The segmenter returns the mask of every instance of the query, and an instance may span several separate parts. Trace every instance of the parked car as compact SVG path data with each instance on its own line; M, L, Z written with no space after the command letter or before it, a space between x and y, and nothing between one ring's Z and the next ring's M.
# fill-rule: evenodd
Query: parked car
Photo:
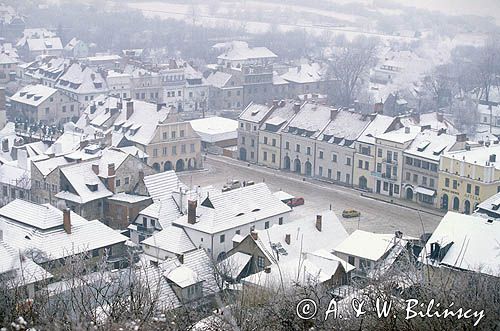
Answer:
M359 217L361 215L359 211L352 209L345 209L347 210L343 210L342 215L345 218Z
M231 188L232 189L240 188L241 186L241 184L239 180L230 180L232 181L228 181L228 184L227 182L226 186Z
M303 203L305 202L303 197L293 197L288 203L289 206L291 207L295 207L301 205L305 204Z

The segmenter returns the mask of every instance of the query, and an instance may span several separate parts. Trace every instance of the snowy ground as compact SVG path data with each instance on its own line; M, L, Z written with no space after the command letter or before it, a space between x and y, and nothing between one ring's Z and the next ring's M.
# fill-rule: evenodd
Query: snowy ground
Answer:
M249 166L243 162L222 157L209 156L205 164L206 171L179 174L181 179L186 185L198 185L202 186L211 185L220 189L229 179L250 180L257 182L265 181L269 186L271 190L276 191L281 189L295 196L301 196L305 198L305 205L294 208L293 219L297 219L306 216L314 218L315 213L322 210L329 209L331 205L348 232L352 232L358 228L364 230L385 233L393 233L398 230L413 236L419 236L423 232L432 232L440 221L440 217L421 211L422 223L418 211L359 196L361 192L335 185L310 180L304 181L299 177L292 174L277 171L254 165ZM347 208L354 208L360 211L362 215L359 221L355 218L351 219L343 219L340 212Z

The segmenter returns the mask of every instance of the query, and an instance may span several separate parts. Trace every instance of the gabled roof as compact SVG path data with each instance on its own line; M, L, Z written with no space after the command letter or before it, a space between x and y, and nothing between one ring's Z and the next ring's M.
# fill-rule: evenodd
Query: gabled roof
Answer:
M381 234L359 230L355 230L352 234L334 248L334 251L337 252L373 261L377 261L381 259L383 255L390 251L395 244L395 234Z
M35 85L29 85L24 87L18 91L12 96L9 98L13 101L33 106L38 106L49 98L57 92L57 89L52 88L41 84Z
M196 247L186 233L184 229L174 226L168 226L162 230L153 234L152 236L142 241L142 245L148 245L155 248L175 254L182 254L196 249Z
M498 277L500 276L500 256L499 252L500 222L493 220L489 221L481 217L456 213L450 211L443 218L427 242L425 248L420 252L419 260L424 263L436 266L442 266L478 272ZM435 243L439 244L440 248L435 257L430 256L433 252L430 246Z
M229 229L256 222L260 220L290 212L290 208L273 195L265 183L259 183L254 185L244 187L215 195L211 194L205 200L201 199L202 203L198 203L197 212L197 221L194 225L187 222L187 215L181 217L174 221L173 223L183 227L188 227L206 233L217 233Z
M4 217L37 229L45 230L60 226L62 225L62 212L56 208L48 204L40 205L28 202L20 199L17 199L0 208L0 216Z
M353 143L370 123L371 121L370 117L354 111L346 110L339 110L333 119L328 124L317 139L341 145L349 145Z
M141 211L138 216L138 223L142 224L141 216L145 216L156 219L159 222L162 229L169 227L173 221L182 216L182 214L173 198L171 197L165 197L160 200L156 200L153 204L150 205Z
M42 38L30 38L26 40L26 42L30 51L35 51L56 50L62 50L63 48L61 41L59 37L52 37L44 38L46 37Z
M288 133L315 139L330 121L332 111L336 111L334 108L313 103L306 102L301 108L297 114L288 124L284 131Z
M59 79L56 84L57 88L73 92L79 94L106 93L108 90L107 83L100 73L85 65L78 63L73 63Z
M240 115L239 119L259 124L266 116L272 109L271 107L264 105L254 103L250 103L243 111Z
M238 122L234 120L226 118L216 116L214 117L210 117L198 119L193 120L189 121L194 131L200 136L202 141L213 143L226 140L233 139L237 139L237 134Z
M28 223L34 223L32 213L26 220L24 210L39 210L35 207L29 205L41 206L25 201L21 201L22 205L18 206L20 211L16 217L19 221L13 221L5 217L0 218L0 228L2 228L4 235L4 241L14 248L19 251L39 251L40 255L34 255L35 262L42 262L61 258L84 252L89 252L97 248L101 248L125 242L128 238L113 230L97 220L89 221L72 212L70 213L71 223L71 234L66 233L63 227L63 212L50 205L43 205L40 207L45 207L51 210L49 218L54 225L56 216L58 216L59 226L42 229L36 223L40 223L40 218L38 215L35 225L31 225Z
M188 189L180 180L175 172L176 171L171 170L152 175L146 176L144 177L144 181L147 190L149 194L154 200L158 199L171 198L173 190L178 192L179 188Z
M325 75L326 71L319 63L314 63L310 64L302 64L296 67L289 68L287 72L281 76L284 80L295 83L302 84L318 82L326 79Z
M256 47L252 48L248 46L247 42L232 42L231 47L222 54L217 57L218 59L232 61L242 61L258 59L265 58L277 58L277 55L265 47Z
M273 128L277 130L272 132L278 132L284 127L292 120L295 115L294 106L296 101L292 100L284 100L279 102L278 107L274 108L271 114L266 120L260 129L267 131L271 131Z
M1 65L6 64L14 64L18 63L18 61L5 53L0 53L0 63Z
M420 126L411 126L407 127L404 127L397 130L391 131L377 135L375 138L388 141L402 144L410 142L416 137L421 130Z
M380 114L376 114L373 119L370 123L364 130L358 138L357 140L364 143L373 144L375 143L375 137L388 131L396 119L392 117Z
M415 138L409 146L405 151L405 154L411 155L428 159L435 161L439 163L440 157L442 154L447 152L455 145L456 141L456 136L443 133L439 134L439 132L434 130L425 130L425 131L418 133Z
M231 79L232 75L221 71L217 71L206 78L207 85L208 84L218 88L224 88L227 83Z

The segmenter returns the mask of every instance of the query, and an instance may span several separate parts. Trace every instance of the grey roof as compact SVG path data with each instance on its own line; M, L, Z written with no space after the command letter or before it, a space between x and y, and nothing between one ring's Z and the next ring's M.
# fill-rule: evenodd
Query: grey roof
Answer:
M17 199L0 208L0 216L4 217L29 226L44 230L56 227L62 225L62 212L48 204L41 205L30 203L19 199Z
M250 103L243 111L240 115L239 119L259 124L266 116L272 109L272 108L265 105L258 104L254 103Z
M405 154L411 155L428 159L439 163L440 157L442 154L447 152L455 145L456 141L456 136L443 133L439 134L439 132L434 130L425 130L425 131L418 133L415 138L409 146L405 151Z
M357 112L346 110L339 110L334 117L325 128L319 138L320 139L333 143L334 142L338 144L349 144L356 140L359 136L370 123L370 117Z
M230 79L231 79L232 75L224 72L218 71L217 71L206 78L206 83L215 87L221 88L225 87L225 86Z
M57 92L57 89L52 88L44 85L39 84L37 85L29 85L24 87L18 91L9 98L13 101L25 104L34 106L38 106L46 100Z
M156 200L157 199L171 198L172 191L178 191L180 187L187 188L180 180L175 172L176 171L171 170L152 175L146 176L144 178L144 182L146 186L148 192L151 197Z
M284 130L292 134L301 135L314 138L317 138L321 131L323 130L330 120L332 111L336 111L333 108L326 106L313 103L305 103L294 118L289 123Z

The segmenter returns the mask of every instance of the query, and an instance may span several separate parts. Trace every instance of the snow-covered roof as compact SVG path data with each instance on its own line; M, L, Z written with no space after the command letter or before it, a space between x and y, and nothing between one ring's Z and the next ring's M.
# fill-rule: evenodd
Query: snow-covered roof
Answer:
M276 285L282 279L287 283L297 282L302 283L313 279L322 282L330 279L339 267L350 272L354 267L331 253L333 248L347 238L348 234L333 211L321 211L321 231L316 227L317 221L317 214L281 225L275 225L269 229L256 231L258 236L256 243L271 261L270 272L263 271L245 278L244 282L270 287ZM285 238L290 236L290 244L286 243Z
M18 60L12 57L5 53L0 53L0 65L7 64L14 64L18 63Z
M382 234L364 231L362 230L355 230L352 234L334 248L334 251L337 252L373 261L379 261L395 244L395 234Z
M100 73L85 65L78 63L73 63L59 79L56 84L57 88L79 94L90 94L107 93L108 88L105 80Z
M230 48L228 49L222 54L218 56L218 59L232 61L243 61L259 59L268 58L277 58L277 55L265 47L256 47L250 48L246 42L233 42Z
M490 218L499 219L500 217L500 193L497 193L480 203L477 207L478 208L475 212L475 215L481 216L486 218Z
M395 118L386 115L376 114L375 117L369 124L357 139L360 142L371 144L375 144L375 137L386 132L390 127L395 120Z
M281 76L284 80L295 83L302 84L318 82L325 79L325 68L321 67L320 63L314 63L310 64L302 64L296 67L289 68L287 72Z
M239 119L255 123L260 123L272 109L266 105L258 104L252 102L245 108L241 114L240 113Z
M481 217L470 215L461 214L449 211L443 218L427 242L426 246L420 253L419 260L424 263L436 266L443 266L478 272L494 276L500 276L500 254L498 254L500 233L500 222L493 220L489 221ZM431 245L435 243L439 244L440 251L435 258L431 258Z
M295 104L294 100L283 100L279 102L278 107L274 107L272 112L264 123L261 127L262 130L269 131L277 132L281 130L281 128L285 127L288 122L292 120L295 114L294 108Z
M475 164L484 166L489 165L495 167L496 169L500 169L500 160L498 157L500 154L500 144L493 144L489 146L483 146L473 147L469 150L465 150L451 151L443 155L443 156L462 161L466 163ZM489 162L490 155L496 154L498 162Z
M21 167L8 164L0 165L0 183L16 186L20 188L29 190L31 187L31 179L30 181L31 176L30 172L26 169L21 168Z
M286 200L290 200L290 199L294 198L294 196L284 191L280 190L281 191L274 192L273 195L278 198L278 199L282 201Z
M218 142L237 138L238 121L222 117L214 116L216 117L210 117L192 120L190 122L193 129L200 136L202 141L210 143L214 143Z
M24 87L11 96L10 99L12 101L21 103L37 107L46 100L57 92L57 89L52 88L41 84L35 85L29 85Z
M142 241L141 244L150 246L154 249L157 248L161 250L169 252L175 254L182 254L196 249L196 247L186 233L184 229L174 226L168 226L162 230L153 234L152 236Z
M315 139L329 122L331 118L331 112L336 110L330 107L313 103L306 102L301 108L294 118L292 119L284 130L292 134L308 137Z
M83 252L87 252L97 248L105 247L127 241L126 237L97 220L89 221L70 211L71 227L71 234L66 233L63 227L63 212L50 205L38 205L22 200L15 200L0 209L0 227L3 231L5 242L17 250L23 251L35 249L41 251L45 257L39 256L42 261L53 260Z
M224 88L228 81L231 79L232 75L221 71L218 71L208 76L206 79L207 84L211 85L218 88Z
M26 42L30 51L37 51L58 50L62 50L63 48L62 43L59 37L51 37L45 38L27 38Z
M206 199L200 199L202 203L198 203L197 212L197 221L194 225L187 222L187 215L182 216L173 222L173 223L183 227L188 227L206 233L216 233L256 222L260 220L290 212L290 208L273 195L265 183L259 183L254 185L244 187L225 192L215 195L211 194Z
M144 201L151 199L149 196L145 196L133 194L131 194L124 192L120 192L122 193L115 194L107 199L109 200L107 201L113 201L131 203L136 203Z
M147 207L140 212L136 221L140 224L142 224L142 216L145 216L156 219L159 222L162 229L166 228L171 225L173 221L180 217L182 214L179 209L175 201L170 195L170 197L165 196L161 200L157 200L152 204Z
M328 124L317 139L326 141L330 143L335 143L341 145L348 145L352 144L370 123L371 118L360 113L348 110L338 110L335 116Z
M409 115L399 116L400 121L403 126L430 126L431 129L438 130L444 129L449 134L459 134L460 132L455 127L452 122L447 119L441 114L434 112L430 112L432 113L428 113L417 115Z
M236 252L219 263L220 269L227 275L233 279L236 279L242 272L251 260L252 256L248 254L241 252Z
M405 155L406 154L427 159L432 160L439 163L440 157L442 154L447 152L455 145L456 141L456 136L443 133L439 134L439 132L434 130L425 130L417 134L415 138L405 151Z
M0 240L0 275L2 275L2 282L9 287L12 285L16 287L33 283L53 277L50 273L35 263L29 258L24 256L18 251L2 240ZM10 277L6 277L6 273L11 273L15 273Z
M122 57L118 55L114 54L109 54L111 55L104 54L106 55L101 55L91 56L84 59L89 62L89 63L105 61L118 61L122 60Z
M160 199L171 198L173 191L177 191L181 188L185 189L187 188L180 180L175 172L176 171L171 170L147 176L144 177L144 182L149 195L155 200Z
M59 167L59 166L68 164L72 162L72 161L63 156L56 156L58 157L49 158L36 161L32 163L41 173L44 177L51 173L51 172Z
M183 254L183 264L176 258L171 258L160 264L160 267L163 271L163 276L174 279L181 284L185 285L200 282L202 282L204 296L212 295L219 291L215 277L213 262L211 258L204 249L197 249L197 250ZM181 267L180 271L170 274L175 270Z
M412 141L422 129L418 126L407 126L409 127L404 127L397 130L387 132L376 136L375 138L377 139L403 144Z

